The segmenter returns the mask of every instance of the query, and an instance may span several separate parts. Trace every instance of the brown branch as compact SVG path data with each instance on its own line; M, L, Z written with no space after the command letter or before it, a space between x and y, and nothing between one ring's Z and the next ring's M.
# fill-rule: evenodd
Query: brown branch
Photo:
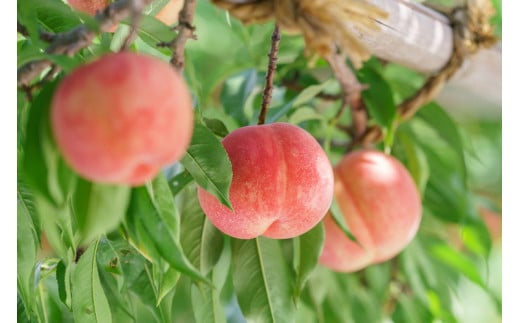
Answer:
M172 48L173 52L170 62L178 71L182 71L184 67L184 59L185 45L188 39L196 39L195 32L195 27L193 23L195 12L196 0L184 0L183 7L179 13L178 24L175 29L178 31L178 35L174 40L169 43L162 43L157 45L162 46L168 46Z
M333 72L340 84L343 90L343 103L335 116L331 122L336 123L338 121L345 110L347 105L350 106L352 119L352 130L351 134L353 134L352 143L349 148L350 151L360 139L365 132L367 127L368 115L361 97L361 92L367 87L361 84L360 84L352 70L346 65L345 60L339 53L332 53L326 57Z
M273 81L277 63L278 56L279 44L281 37L279 27L276 23L271 38L271 47L270 52L268 55L269 59L264 91L263 90L263 94L260 112L258 118L258 125L264 124L267 114L267 110L272 98L273 85Z
M143 11L146 5L152 2L152 0L118 0L97 13L94 18L99 22L99 30L91 30L85 25L81 25L71 30L61 33L55 35L45 53L50 54L57 54L72 55L91 44L97 33L102 32L110 31L114 25L132 15L136 10ZM18 69L18 86L28 86L34 78L47 68L53 65L52 61L45 59L28 62Z
M400 123L410 119L422 106L431 101L436 97L443 87L459 69L467 57L474 54L482 48L488 48L493 45L497 40L489 23L490 18L495 11L489 2L475 2L469 2L466 6L454 8L450 16L450 20L452 24L453 38L453 51L449 60L436 74L428 78L424 85L413 95L400 104L397 111ZM377 126L373 126L364 133L361 139L361 143L366 144L380 142L383 138L383 134L381 128Z

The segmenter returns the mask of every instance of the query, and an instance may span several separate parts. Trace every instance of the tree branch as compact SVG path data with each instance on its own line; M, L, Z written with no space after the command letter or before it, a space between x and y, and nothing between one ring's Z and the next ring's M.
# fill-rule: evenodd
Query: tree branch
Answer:
M352 130L351 134L353 135L352 143L349 149L352 149L355 144L358 143L363 134L365 133L367 126L368 115L361 97L361 91L367 87L360 84L352 70L347 66L343 57L339 53L333 53L326 58L332 70L340 84L343 90L343 104L338 111L332 122L337 123L345 109L346 105L350 106L352 118Z
M271 39L271 49L268 55L269 59L265 85L262 100L261 108L258 119L258 125L264 124L265 122L268 107L272 99L273 81L277 63L277 58L279 48L279 44L281 37L280 31L278 25L275 24L275 27L272 34Z
M167 44L172 48L173 52L170 62L179 72L184 68L184 59L185 45L188 39L196 39L195 33L195 27L193 23L195 12L196 0L184 0L184 4L182 9L179 13L179 22L175 29L178 31L178 35L171 43ZM164 44L159 44L164 46Z
M91 30L85 25L81 25L71 30L62 33L56 34L53 38L51 43L44 53L48 54L57 54L72 55L91 44L97 33L109 31L114 25L132 15L137 11L142 12L146 6L153 0L118 0L97 13L94 18L99 22L99 30ZM18 70L18 86L28 86L34 78L47 68L54 64L48 59L43 59L29 62L22 66Z

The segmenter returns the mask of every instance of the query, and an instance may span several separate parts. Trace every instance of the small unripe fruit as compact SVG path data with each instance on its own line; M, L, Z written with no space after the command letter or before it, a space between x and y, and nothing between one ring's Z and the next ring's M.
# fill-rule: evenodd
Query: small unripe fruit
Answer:
M414 237L419 227L422 211L422 205L420 196L412 177L404 166L396 158L374 150L364 150L347 154L334 169L335 181L334 194L347 226L356 238L359 244L349 239L334 221L331 215L327 215L324 220L325 234L325 241L320 263L325 266L336 271L345 272L351 272L359 270L369 265L385 261L393 257L405 248Z
M56 142L64 158L77 173L92 181L117 184L140 185L151 179L165 166L179 160L184 154L190 142L193 129L193 112L190 93L181 75L167 63L155 57L127 52L105 55L97 60L79 67L62 80L54 95L51 108L51 124Z
M292 238L307 232L323 218L330 206L333 195L333 174L331 164L318 142L306 131L296 126L285 123L275 123L266 125L250 126L237 129L226 136L222 142L231 160L233 175L230 191L230 198L233 210L229 209L218 201L215 197L199 187L198 194L200 205L211 222L223 232L235 238L248 239L260 236L278 239Z

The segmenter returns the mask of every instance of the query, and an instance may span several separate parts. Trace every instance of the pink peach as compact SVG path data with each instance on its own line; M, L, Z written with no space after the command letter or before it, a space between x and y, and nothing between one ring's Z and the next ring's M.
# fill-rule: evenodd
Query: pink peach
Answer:
M166 62L151 56L127 52L105 55L94 61L79 67L62 80L54 95L51 108L51 118L52 128L56 142L64 158L75 171L87 179L98 182L133 185L140 185L153 178L161 168L178 160L183 156L190 142L193 129L193 113L190 92L181 75Z
M202 188L197 189L201 207L212 223L223 232L233 237L247 239L263 236L268 238L283 239L299 236L314 227L325 215L331 204L333 193L333 176L332 167L326 155L317 141L307 132L301 128L285 123L275 123L265 125L249 126L237 129L226 136L222 142L229 156L232 166L233 176L229 194L233 209L231 210Z
M324 218L325 234L324 248L320 260L321 264L336 271L345 272L351 272L359 270L369 265L385 261L395 256L405 248L414 237L419 227L422 211L421 197L411 176L407 170L398 160L391 156L375 150L363 150L347 154L334 169L335 181L334 194L346 224L359 243L350 240L334 221L330 214Z

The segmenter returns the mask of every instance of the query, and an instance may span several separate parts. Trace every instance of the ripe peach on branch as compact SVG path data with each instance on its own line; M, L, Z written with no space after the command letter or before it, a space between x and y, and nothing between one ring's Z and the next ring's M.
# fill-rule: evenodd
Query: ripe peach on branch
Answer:
M226 136L222 142L229 156L232 166L233 176L229 193L233 211L223 205L211 194L199 187L198 194L200 205L211 222L224 233L240 239L249 239L261 236L277 239L283 239L295 237L306 232L316 225L325 215L331 204L333 195L333 172L328 158L317 141L307 132L301 128L285 123L275 123L271 124L250 126L237 129Z
M351 272L359 270L369 265L385 261L395 256L407 246L417 233L421 219L422 209L421 197L411 176L407 170L396 158L375 150L363 150L347 154L334 169L335 181L334 194L346 224L356 239L357 243L347 237L329 214L324 220L325 236L324 248L320 260L321 264L336 271Z
M188 88L181 75L166 62L151 56L127 52L121 52L104 56L94 61L79 67L61 81L54 95L51 110L51 124L56 142L64 158L75 171L89 180L106 183L134 185L140 185L151 179L165 166L179 160L184 154L190 142L193 129L193 113L191 97Z

